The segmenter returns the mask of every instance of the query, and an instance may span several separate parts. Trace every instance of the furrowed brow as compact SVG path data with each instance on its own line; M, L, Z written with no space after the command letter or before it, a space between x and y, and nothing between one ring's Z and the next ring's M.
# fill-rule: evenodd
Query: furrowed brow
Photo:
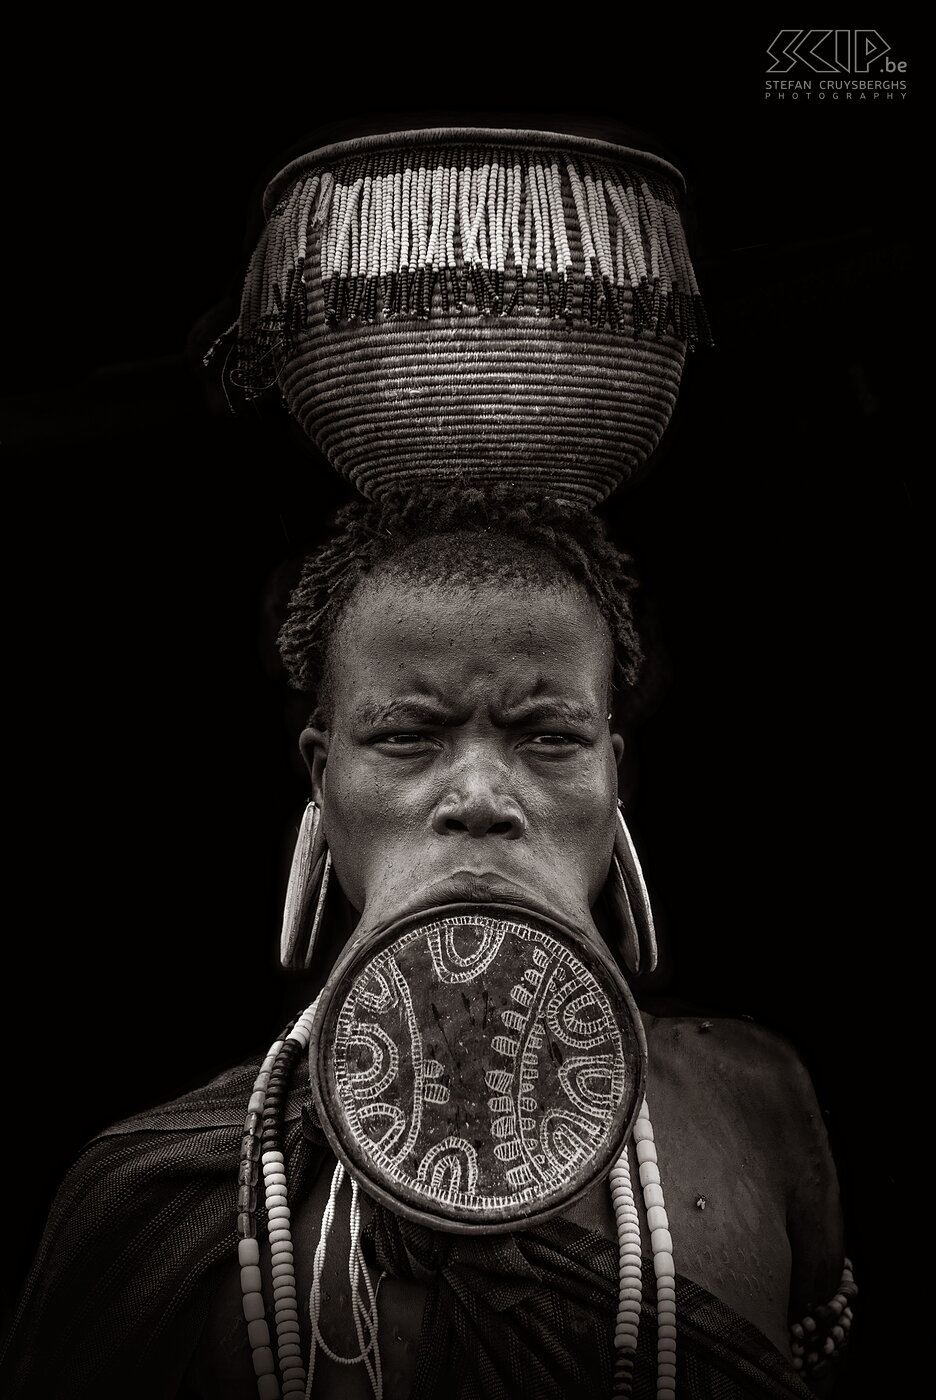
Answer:
M371 727L376 727L389 724L412 723L445 723L450 717L448 710L438 702L414 697L395 699L383 705L377 702L364 702L355 710L354 718L357 723Z
M595 707L575 701L558 699L553 700L536 699L513 706L503 712L503 721L509 725L528 724L552 724L561 723L573 725L592 725L601 717Z

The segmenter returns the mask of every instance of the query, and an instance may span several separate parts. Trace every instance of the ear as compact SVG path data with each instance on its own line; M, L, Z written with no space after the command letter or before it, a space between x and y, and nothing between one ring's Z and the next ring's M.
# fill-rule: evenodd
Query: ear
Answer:
M313 798L320 808L323 803L324 774L329 748L329 736L327 732L308 726L301 733L299 743L300 751L310 774Z
M611 742L616 764L619 767L623 758L625 750L625 742L620 733L615 731L611 735Z

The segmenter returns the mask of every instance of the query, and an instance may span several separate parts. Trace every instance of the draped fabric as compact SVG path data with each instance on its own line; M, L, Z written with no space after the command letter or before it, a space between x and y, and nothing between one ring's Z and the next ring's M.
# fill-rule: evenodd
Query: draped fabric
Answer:
M95 1139L80 1157L56 1196L44 1238L0 1359L0 1393L11 1400L42 1395L50 1400L171 1399L178 1396L207 1314L215 1269L231 1267L236 1254L236 1186L241 1127L256 1069L256 1061L191 1094L115 1126ZM617 1245L568 1221L554 1220L524 1233L479 1237L435 1234L377 1206L364 1242L376 1267L429 1285L412 1400L596 1400L610 1394L617 1285ZM677 1393L693 1400L740 1400L747 1397L806 1400L812 1395L788 1363L758 1330L690 1280L677 1278ZM294 1206L326 1159L327 1149L310 1115L307 1083L295 1087L286 1108L285 1146L290 1199ZM656 1345L652 1265L647 1261L634 1400L652 1400Z
M431 1283L420 1339L418 1365L411 1400L595 1400L610 1395L613 1364L613 1326L618 1289L616 1244L571 1222L556 1218L522 1234L481 1237L439 1235L378 1208L366 1240L377 1265L398 1277ZM814 1397L790 1364L755 1327L696 1284L677 1275L677 1395L697 1400L745 1400L749 1397L771 1397L775 1400ZM653 1261L643 1260L643 1301L633 1391L634 1400L653 1400L655 1393L656 1322Z

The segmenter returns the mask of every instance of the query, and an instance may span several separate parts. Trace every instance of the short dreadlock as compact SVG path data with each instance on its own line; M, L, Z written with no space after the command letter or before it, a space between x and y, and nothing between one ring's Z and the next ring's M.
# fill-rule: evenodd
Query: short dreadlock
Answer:
M635 688L644 658L631 606L637 584L631 559L610 541L598 516L548 497L527 500L505 489L488 488L448 493L432 503L402 495L383 498L379 505L358 500L342 508L337 517L337 530L324 546L305 560L298 585L292 593L279 638L280 653L291 684L311 699L316 724L328 722L331 700L329 668L331 644L344 611L361 581L378 571L417 582L511 582L547 585L573 578L596 604L609 629L614 657L612 681L618 709Z

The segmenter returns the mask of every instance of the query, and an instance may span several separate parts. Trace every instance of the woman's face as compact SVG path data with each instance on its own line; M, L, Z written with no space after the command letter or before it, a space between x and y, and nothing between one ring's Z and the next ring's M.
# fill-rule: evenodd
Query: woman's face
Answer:
M419 584L386 576L365 580L346 611L334 642L332 716L328 733L306 730L302 741L338 879L362 918L361 931L379 927L407 913L454 901L491 901L523 904L593 931L590 911L608 872L615 828L616 766L624 745L609 727L610 637L598 610L578 586Z

